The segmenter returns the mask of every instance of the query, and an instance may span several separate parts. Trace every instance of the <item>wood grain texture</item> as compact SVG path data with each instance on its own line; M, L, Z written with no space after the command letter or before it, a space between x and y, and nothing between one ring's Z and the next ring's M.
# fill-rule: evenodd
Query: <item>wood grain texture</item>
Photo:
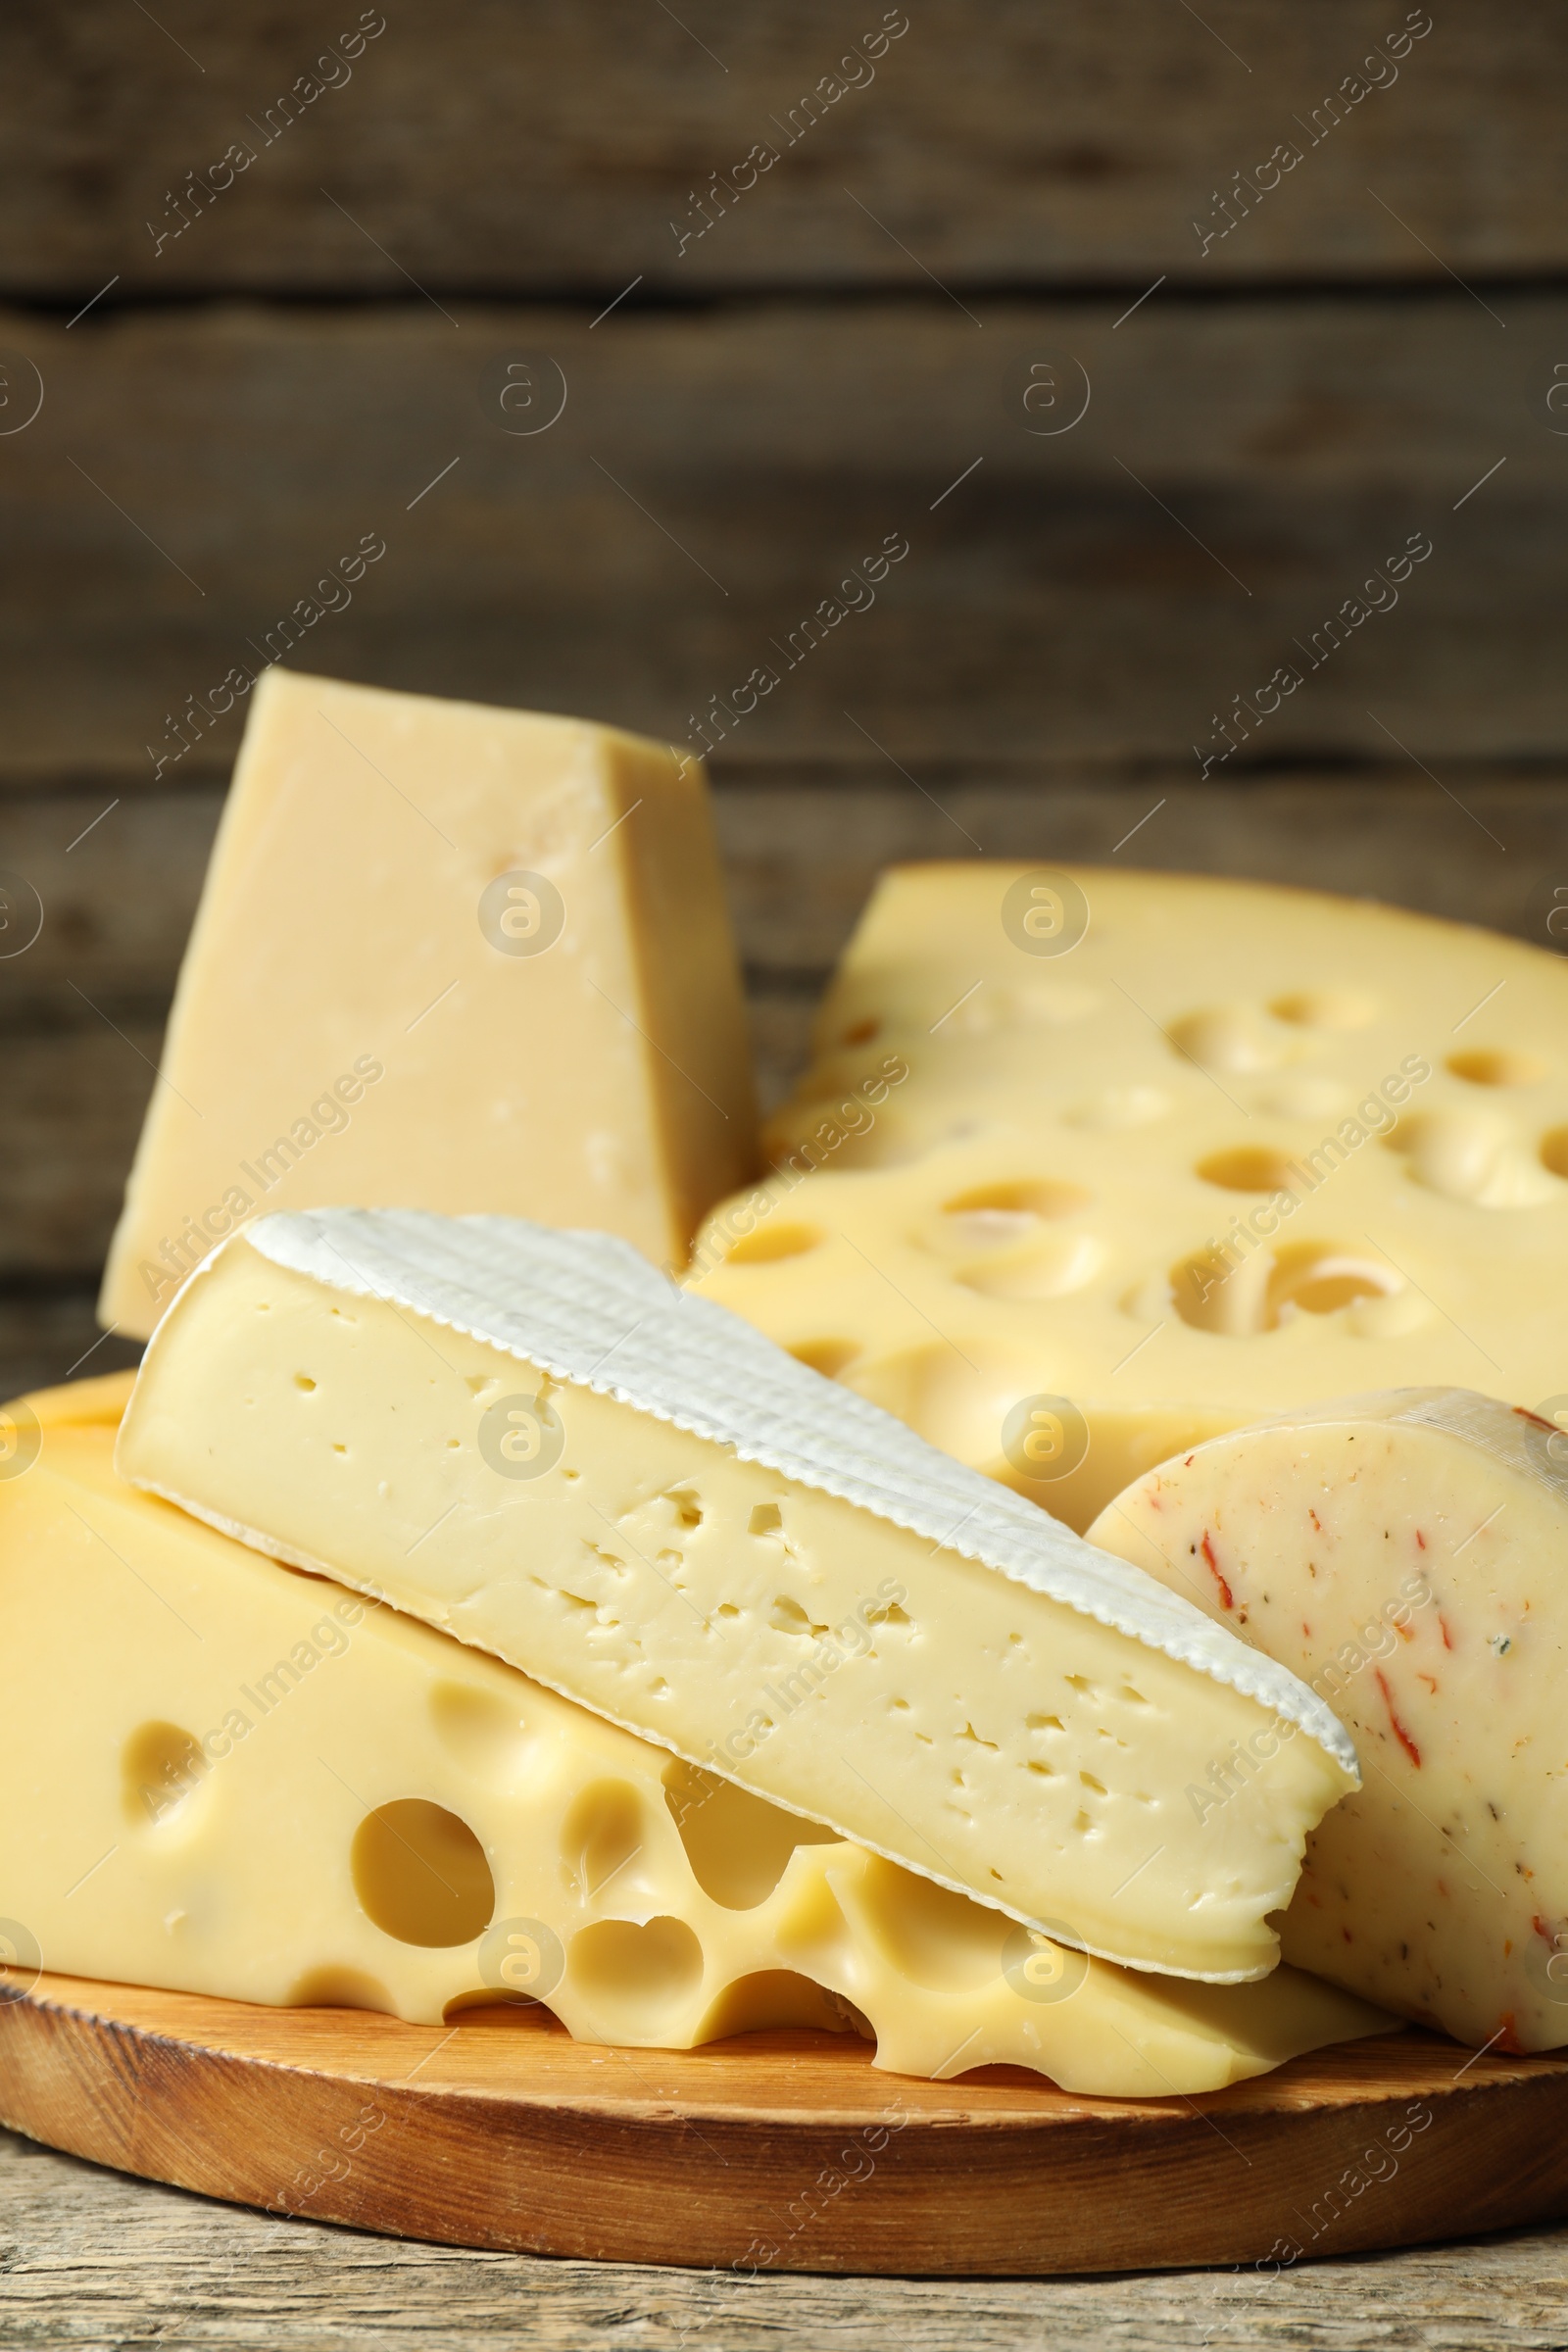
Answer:
M94 292L110 275L150 294L201 287L408 292L404 270L437 291L620 290L632 277L675 295L741 285L926 283L893 235L948 283L1137 281L1175 270L1199 280L1443 274L1560 269L1568 255L1568 169L1554 120L1568 48L1561 10L1500 11L1450 0L1388 81L1313 141L1312 114L1407 17L1403 0L1324 0L1307 12L1224 0L1197 15L1151 0L1114 0L1086 11L925 0L862 86L791 134L791 112L884 17L880 0L848 11L835 0L738 13L699 0L676 14L618 1L591 12L490 0L462 9L389 7L384 32L284 129L279 100L362 13L288 0L252 12L193 0L149 17L104 0L8 11L5 73L20 101L4 163L0 280L13 290ZM1191 220L1213 216L1213 194L1294 138L1303 162L1206 256ZM769 141L780 161L684 250L669 224L701 223L690 198ZM256 160L221 190L210 170L237 140ZM185 233L168 198L195 172L212 192L187 199Z
M112 1026L88 1017L90 1026L10 1038L5 1052L7 1148L0 1159L0 1275L88 1276L105 1253L156 1067L162 1029L144 1022Z
M1122 2101L1069 2096L1010 2067L942 2084L875 2074L865 2045L806 2032L745 2035L693 2052L612 2050L575 2042L542 2010L471 2012L448 2031L347 2010L278 2010L45 1975L0 2002L0 2121L70 2152L269 2211L501 2250L741 2271L1011 2276L1238 2264L1273 2266L1562 2217L1568 2202L1568 2058L1479 2055L1414 2032L1315 2053L1255 2081L1196 2099Z
M815 990L844 947L879 871L901 860L977 857L1134 864L1152 869L1225 874L1370 897L1545 943L1533 899L1544 878L1568 880L1568 774L1526 779L1445 761L1440 781L1412 767L1348 777L1322 770L1239 784L1196 783L1184 772L1089 781L1053 772L1004 779L923 760L906 775L873 759L840 772L784 768L764 782L712 762L714 818L742 960L758 979ZM93 1022L92 1003L161 1017L183 952L225 787L128 794L74 852L68 846L105 808L101 795L66 791L0 797L0 867L20 873L38 891L45 917L34 946L0 965L0 1010L7 1032Z
M58 1385L68 1378L123 1369L138 1362L141 1347L107 1336L96 1323L95 1285L36 1282L0 1292L0 1397L10 1397L36 1388Z
M813 992L844 947L879 870L896 861L972 857L1126 865L1269 881L1362 896L1548 944L1544 915L1556 882L1568 883L1568 782L1548 775L1533 782L1442 764L1443 784L1417 770L1348 778L1319 771L1232 787L1155 771L1143 778L1094 781L1045 774L1030 783L968 777L921 762L909 774L826 782L806 773L725 786L715 795L715 811L743 956L760 981L791 979Z
M129 802L113 790L0 798L0 869L24 878L42 904L42 927L24 953L0 959L0 998L6 1028L93 1018L92 1003L161 1018L175 977L218 820L223 786L197 793L144 793Z
M1250 2352L1271 2343L1313 2352L1559 2352L1568 2329L1568 2230L1549 2230L1348 2261L1317 2261L1270 2274L1219 2271L1047 2280L836 2278L797 2274L753 2278L469 2251L267 2217L104 2171L0 2132L0 2303L9 2346L174 2348L181 2352L885 2352L890 2342L920 2352Z
M769 305L605 319L539 310L260 313L240 306L131 315L72 329L7 315L0 336L39 369L47 397L33 423L0 442L0 516L13 557L0 587L1 784L101 787L226 773L240 716L204 716L229 672L290 643L294 665L416 690L602 716L678 742L763 664L777 677L749 717L719 723L723 760L753 773L806 760L1014 763L1061 774L1155 764L1199 776L1197 746L1224 750L1213 720L1291 662L1303 679L1212 780L1246 763L1379 761L1568 759L1568 699L1555 638L1568 463L1544 399L1568 348L1568 299L1519 293L1500 299L1506 331L1454 289L1383 308L1329 299L1218 308L1152 301L1117 329L1115 302L979 302L983 330L950 304ZM1414 533L1434 548L1385 606L1313 665L1313 636ZM500 405L508 366L529 367L537 415L568 396L550 429L514 435ZM801 625L845 584L852 611L808 645ZM874 586L852 575L890 536L910 551ZM387 551L350 586L331 574L366 534ZM1058 411L1023 408L1032 367L1054 367ZM1082 394L1081 362L1093 401L1073 430L1037 434Z
M1544 916L1555 885L1568 886L1568 782L1511 780L1447 768L1448 789L1415 770L1412 781L1348 781L1324 774L1234 787L1155 775L1140 782L1004 784L954 777L933 766L920 787L889 768L889 783L849 775L827 784L806 773L719 787L714 808L750 995L760 1093L770 1108L805 1060L815 1001L881 867L894 860L969 855L1094 862L1120 857L1149 866L1295 882L1407 906L1545 943ZM8 1035L7 1150L0 1157L0 1282L51 1277L84 1290L99 1266L155 1073L163 1018L193 911L220 796L216 788L126 796L74 850L69 846L106 806L102 797L77 793L0 799L0 867L22 873L39 892L46 917L34 947L0 965L0 1012ZM17 1298L0 1321L0 1386L14 1394L58 1357L53 1303ZM77 1304L67 1316L69 1362L91 1341Z
M96 1338L87 1274L119 1191L234 735L218 729L149 793L165 711L212 686L366 528L386 531L389 555L305 645L311 667L674 727L830 589L866 529L919 527L876 612L841 627L714 766L754 785L720 804L770 1094L800 1055L813 992L878 863L957 844L945 808L994 855L1102 857L1163 797L1123 858L1322 882L1523 930L1521 868L1552 872L1568 846L1557 642L1562 454L1544 396L1568 341L1562 306L1516 285L1564 267L1563 12L1446 7L1392 89L1370 98L1206 256L1194 226L1405 12L1345 0L1302 11L1117 0L1089 11L921 9L879 68L684 254L668 224L834 62L860 20L820 4L737 13L617 0L587 14L523 0L392 14L356 70L160 254L144 223L314 57L338 21L285 0L260 11L27 0L0 27L12 103L0 167L0 291L60 309L0 321L7 425L32 350L46 368L45 426L0 441L9 546L0 865L40 876L52 919L35 953L0 970L10 1062L0 1184L0 1386L60 1379ZM1257 2271L1000 2281L712 2275L472 2252L276 2220L105 2172L0 2132L0 2341L22 2345L303 2347L312 2352L631 2347L1195 2352L1287 2343L1321 2351L1542 2352L1568 2344L1568 2230ZM1301 764L1289 781L1190 793L1194 734L1354 588L1390 526L1431 528L1438 546L1397 613L1360 630L1256 747ZM568 416L544 439L502 437L497 399L507 361L545 348L567 359ZM114 316L117 303L200 293L391 298L400 312ZM1095 403L1081 427L1025 444L1028 368L1077 350L1090 362ZM1415 772L1401 785L1371 707L1506 848ZM846 704L942 806L894 773L878 788ZM1387 768L1351 784L1310 764L1374 752ZM791 297L901 288L860 314ZM1392 289L1380 307L1311 295L1354 280ZM765 291L710 317L636 311ZM730 589L722 600L659 533L662 523ZM1254 593L1245 600L1172 519L1178 515ZM1110 321L1162 271L1167 283L1111 337ZM644 282L589 336L586 319L640 273ZM124 804L76 849L67 845L117 795ZM409 269L462 323L451 328L401 271ZM63 318L120 274L68 340ZM973 329L920 263L985 322ZM1444 273L1458 269L1507 329ZM110 1340L85 1369L133 1355Z

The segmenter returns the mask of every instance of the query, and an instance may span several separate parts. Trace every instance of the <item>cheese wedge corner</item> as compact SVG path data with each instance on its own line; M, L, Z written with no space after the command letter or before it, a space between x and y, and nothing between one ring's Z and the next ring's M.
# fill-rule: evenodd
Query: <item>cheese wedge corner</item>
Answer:
M1568 1436L1533 1414L1464 1390L1426 1388L1339 1399L1214 1439L1133 1484L1095 1523L1092 1540L1193 1599L1312 1686L1349 1729L1364 1769L1361 1788L1317 1824L1281 1935L1287 1958L1464 2041L1529 2051L1568 2045L1568 1746L1562 1694L1568 1668ZM1241 1749L1217 1766L1198 1799L1206 1819L1219 1820L1256 1762Z
M892 868L879 881L820 1007L812 1064L766 1132L771 1177L713 1210L695 1246L689 1283L955 1454L1082 1530L1133 1479L1199 1441L1300 1404L1379 1389L1477 1380L1529 1409L1563 1387L1561 1326L1568 1266L1568 960L1519 940L1367 901L1211 876L974 860ZM1075 1443L1041 1462L1017 1442L1012 1417L1031 1399L1070 1404Z
M344 1200L394 1201L439 1210L509 1209L556 1223L584 1221L624 1236L655 1260L683 1263L698 1218L754 1164L755 1117L742 994L702 768L656 744L601 724L340 683L272 667L259 681L177 986L166 1045L104 1276L102 1321L145 1339L188 1269L255 1213Z
M579 2040L681 2049L756 2027L808 2026L874 2037L877 2067L928 2077L1018 2063L1082 2093L1145 2098L1218 2089L1323 2044L1388 2030L1391 2019L1288 1966L1259 1983L1216 1988L1136 1974L1062 1948L606 1723L497 1661L360 1595L270 1560L115 1476L112 1383L94 1381L14 1401L0 1418L43 1432L26 1473L0 1480L0 1705L10 1743L9 1802L0 1811L0 1913L49 1970L273 2005L369 2007L428 2025L497 2001L543 2002Z
M1221 1983L1264 1976L1278 1955L1270 1915L1290 1901L1307 1831L1357 1782L1350 1742L1322 1699L1197 1610L786 1355L722 1308L684 1295L621 1242L499 1218L326 1209L259 1220L188 1280L151 1344L119 1440L124 1477L272 1555L378 1594L686 1760L976 1901L1130 1966ZM1295 1732L1217 1822L1197 1818L1188 1792L1230 1748L1284 1722Z

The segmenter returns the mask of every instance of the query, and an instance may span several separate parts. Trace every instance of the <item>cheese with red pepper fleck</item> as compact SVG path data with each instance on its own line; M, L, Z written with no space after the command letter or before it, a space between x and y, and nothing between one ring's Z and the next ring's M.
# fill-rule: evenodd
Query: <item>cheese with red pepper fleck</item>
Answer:
M1363 1784L1309 1834L1301 1879L1281 1929L1285 1958L1468 2042L1530 2051L1568 2044L1568 1435L1531 1414L1460 1389L1410 1389L1338 1401L1214 1438L1132 1484L1095 1522L1091 1542L1145 1569L1311 1684L1352 1735ZM1223 1754L1185 1791L1192 1810L1220 1834L1231 1798L1269 1769L1291 1726Z

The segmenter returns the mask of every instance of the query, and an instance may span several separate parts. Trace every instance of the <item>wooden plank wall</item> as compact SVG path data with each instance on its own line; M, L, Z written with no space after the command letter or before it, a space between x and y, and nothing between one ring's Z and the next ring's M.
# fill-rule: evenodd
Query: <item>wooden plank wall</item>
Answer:
M768 1093L787 1083L818 985L878 866L894 856L1076 856L1313 881L1529 933L1568 858L1568 708L1559 644L1568 500L1568 11L1333 0L1295 12L1250 0L1106 0L1090 11L1001 5L662 7L657 0L339 9L32 0L0 26L7 135L0 145L0 865L43 900L37 943L0 961L8 1070L0 1172L0 1380L59 1378L92 1342L91 1291L156 1061L163 1018L237 735L221 685L267 659L409 688L603 715L682 742L708 737ZM779 681L743 722L725 705L760 663ZM844 616L807 653L799 624L831 597ZM1254 696L1284 664L1301 681L1264 717ZM887 543L908 549L873 586L862 563Z

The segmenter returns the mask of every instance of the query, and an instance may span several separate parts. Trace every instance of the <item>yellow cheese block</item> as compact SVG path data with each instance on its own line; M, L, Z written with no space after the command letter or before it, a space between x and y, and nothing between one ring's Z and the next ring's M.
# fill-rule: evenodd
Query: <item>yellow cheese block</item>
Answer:
M756 2025L853 2027L875 2037L878 2066L927 2076L1008 2060L1085 2091L1141 2096L1217 2088L1311 2047L1382 2029L1378 2012L1288 1968L1259 1984L1218 1989L1140 1977L1062 1949L602 1722L493 1660L338 1587L278 1565L117 1480L111 1460L115 1382L20 1400L0 1420L42 1441L24 1472L0 1481L0 1713L7 1731L8 1801L0 1811L0 1936L14 1968L48 1968L270 2004L350 2004L430 2024L470 2002L539 1996L582 2039L684 2047Z
M691 1284L952 1451L1081 1529L1130 1478L1191 1442L1297 1403L1373 1388L1439 1382L1479 1387L1529 1408L1568 1386L1561 1331L1568 1287L1568 961L1494 935L1363 903L1235 882L1088 869L1059 874L976 862L895 869L879 885L823 1006L814 1066L771 1133L778 1174L716 1210L696 1247Z
M508 1220L326 1209L263 1219L222 1248L186 1285L150 1346L119 1444L123 1474L265 1551L387 1597L689 1760L979 1900L1120 1962L1217 1982L1264 1976L1278 1956L1270 1915L1290 1899L1307 1828L1354 1783L1353 1750L1329 1709L1291 1677L1178 1599L788 1358L731 1315L685 1295L619 1242ZM1181 1791L1229 1742L1264 1728L1282 1711L1303 1727L1287 1759L1210 1834L1195 1823Z
M1568 1440L1559 1429L1485 1396L1453 1390L1416 1390L1340 1401L1218 1438L1152 1473L1116 1499L1095 1524L1094 1541L1183 1592L1311 1684L1353 1733L1363 1770L1363 1787L1318 1826L1281 1935L1287 1957L1464 2040L1531 2051L1568 2044L1568 1737L1562 1700L1568 1668ZM1217 1824L1243 1783L1273 1768L1240 1746L1188 1790L1194 1815Z
M655 1259L683 1262L697 1219L753 1165L754 1112L740 988L701 768L649 742L594 724L333 683L272 667L258 682L104 1284L103 1321L145 1338L185 1271L255 1210L343 1200L516 1212L618 1232Z

